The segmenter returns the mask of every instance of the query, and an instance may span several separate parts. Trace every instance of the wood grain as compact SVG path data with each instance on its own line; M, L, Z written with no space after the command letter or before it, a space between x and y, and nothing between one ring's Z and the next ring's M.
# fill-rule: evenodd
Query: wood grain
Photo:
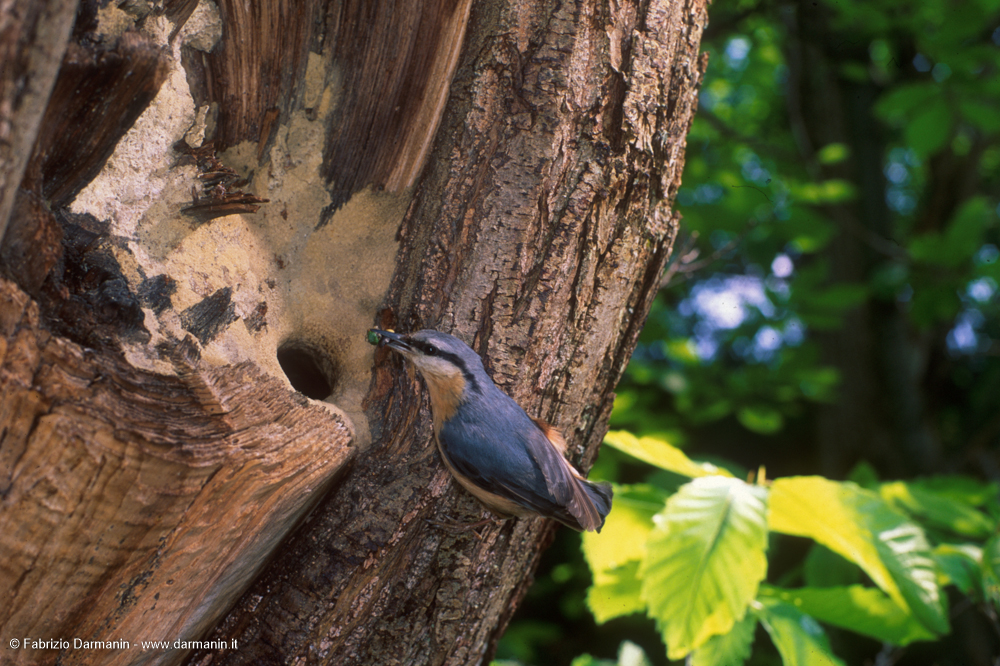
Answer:
M37 306L13 284L3 279L0 283L0 592L6 602L0 610L0 631L4 636L98 640L172 640L199 635L240 595L270 553L349 458L351 434L341 419L291 392L250 365L207 369L179 350L171 352L179 376L158 375L135 369L116 355L95 352L48 334L40 327ZM5 651L5 661L23 664L141 664L143 655L135 650ZM176 657L168 651L145 655L149 664Z

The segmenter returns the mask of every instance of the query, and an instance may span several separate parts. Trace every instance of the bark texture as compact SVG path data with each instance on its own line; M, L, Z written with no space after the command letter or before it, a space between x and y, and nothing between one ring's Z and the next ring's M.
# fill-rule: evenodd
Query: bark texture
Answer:
M376 322L402 331L430 327L459 334L485 357L488 373L532 414L551 421L566 433L573 459L587 469L606 430L615 385L634 346L677 228L669 208L681 178L684 140L695 106L700 71L697 47L704 16L702 5L624 5L611 10L600 2L474 5L463 59L455 79L436 148L401 227L401 247L393 282ZM283 561L270 568L210 637L238 643L239 649L214 651L211 663L426 664L477 664L488 658L528 584L540 550L555 527L544 519L508 521L477 536L428 528L427 520L476 520L482 508L452 481L433 448L429 414L419 380L400 362L379 351L367 404L376 442L284 551ZM188 663L210 663L203 651Z
M457 334L480 352L493 379L529 411L565 432L572 461L587 469L604 434L616 383L636 342L676 232L678 216L671 211L704 64L697 51L706 16L702 2L525 2L434 0L413 3L172 0L157 9L143 3L81 7L63 68L101 82L100 104L82 105L71 87L55 84L20 192L0 254L8 281L0 282L0 460L1 589L11 602L0 614L2 635L90 640L225 641L219 649L0 650L15 663L202 664L474 664L489 658L555 526L542 519L512 520L476 533L439 530L427 521L477 519L483 509L451 479L432 445L429 414L419 378L364 340L367 327L435 328ZM281 540L317 501L318 505L290 540Z

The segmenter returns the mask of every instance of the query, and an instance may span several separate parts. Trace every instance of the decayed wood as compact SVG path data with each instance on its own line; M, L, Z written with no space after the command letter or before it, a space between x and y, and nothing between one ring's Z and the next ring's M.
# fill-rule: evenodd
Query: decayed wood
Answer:
M40 326L37 306L12 283L0 279L0 585L6 602L0 610L0 629L4 636L133 642L129 650L5 650L4 663L123 664L170 658L171 651L140 652L137 641L196 636L207 628L247 585L267 556L349 456L350 431L339 418L293 394L249 365L206 369L181 348L172 351L180 376L158 375L134 369L115 354L95 352L48 334Z
M47 200L58 206L67 205L80 190L97 175L120 139L161 88L167 74L167 57L163 50L140 33L130 32L125 34L110 48L71 43L68 48L43 121L46 132L40 136L27 175L26 186L32 188L36 179Z
M65 50L79 0L17 0L0 4L0 239L3 238L19 185Z
M434 327L460 335L486 357L486 370L533 414L553 422L566 432L573 458L587 466L604 434L615 385L631 352L655 290L677 226L669 207L680 181L685 136L696 105L696 91L704 64L696 52L705 15L703 4L507 3L474 6L463 53L435 150L400 231L401 248L393 283L377 323L400 330ZM528 585L529 575L554 526L542 519L512 520L474 536L429 528L428 520L477 518L482 508L452 481L431 444L430 419L418 379L398 362L376 353L376 370L367 405L375 443L338 488L209 638L238 641L239 648L195 653L188 664L477 664L487 657Z

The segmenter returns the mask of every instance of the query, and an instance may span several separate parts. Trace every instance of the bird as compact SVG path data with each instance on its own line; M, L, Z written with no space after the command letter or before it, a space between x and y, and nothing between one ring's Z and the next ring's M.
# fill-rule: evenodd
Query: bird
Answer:
M608 482L594 483L585 478L564 458L565 440L557 430L543 421L531 418L516 402L496 386L486 371L479 355L463 341L449 334L428 329L406 334L371 328L366 336L370 343L386 347L402 356L419 371L428 388L437 447L446 466L458 482L492 511L502 517L539 515L549 517L577 531L600 531L611 508L613 490Z

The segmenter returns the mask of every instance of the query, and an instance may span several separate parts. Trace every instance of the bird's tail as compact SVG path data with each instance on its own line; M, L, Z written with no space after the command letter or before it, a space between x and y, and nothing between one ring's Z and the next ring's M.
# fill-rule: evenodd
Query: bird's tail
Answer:
M600 517L596 532L600 531L611 508L613 493L612 487L610 483L606 482L595 483L584 479L582 482L587 493L594 505Z
M576 476L572 487L573 497L567 507L569 513L575 520L576 524L564 521L564 523L578 530L584 531L600 531L604 524L605 518L610 511L613 491L609 482L594 483L580 476Z

